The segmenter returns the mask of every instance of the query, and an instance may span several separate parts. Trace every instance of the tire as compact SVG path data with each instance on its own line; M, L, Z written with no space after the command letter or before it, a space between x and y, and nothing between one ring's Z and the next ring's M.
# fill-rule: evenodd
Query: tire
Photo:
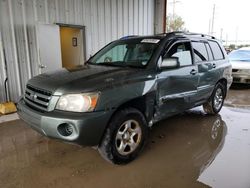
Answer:
M108 161L114 164L126 164L130 162L136 158L146 144L148 137L148 128L147 123L143 114L138 110L134 108L126 108L117 112L113 117L110 122L108 126L101 142L98 148L98 150L102 157Z
M215 86L215 87L213 92L208 102L206 102L203 106L204 111L208 114L214 115L219 113L224 103L224 101L226 94L225 88L223 84L219 83Z

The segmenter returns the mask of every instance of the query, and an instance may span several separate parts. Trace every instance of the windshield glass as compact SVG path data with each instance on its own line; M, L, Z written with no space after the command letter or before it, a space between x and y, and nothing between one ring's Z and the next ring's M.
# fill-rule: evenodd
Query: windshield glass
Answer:
M231 52L229 55L229 59L232 61L250 61L250 51L244 50L238 50Z
M120 66L141 67L145 67L148 63L153 53L156 48L159 41L158 39L129 39L131 40L117 41L112 43L104 48L100 51L93 57L90 59L88 63L92 64L101 65Z

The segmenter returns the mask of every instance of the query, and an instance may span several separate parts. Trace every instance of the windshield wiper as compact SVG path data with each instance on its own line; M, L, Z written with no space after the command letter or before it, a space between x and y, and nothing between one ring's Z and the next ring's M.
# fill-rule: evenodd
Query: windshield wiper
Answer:
M112 66L118 66L122 67L125 66L121 64L117 64L112 62L104 62L102 63L98 63L95 65L99 65Z
M86 62L88 63L85 64L94 65L100 65L109 66L113 66L115 64L105 62L101 63L100 63Z
M117 61L113 62L103 62L97 63L89 62L89 64L93 65L97 65L112 66L116 66L125 67L126 66L123 61Z
M87 63L91 65L95 65L110 66L125 67L138 68L143 68L144 66L137 65L131 64L127 64L122 61L118 61L114 62L105 62L97 63L89 62Z
M95 65L95 63L88 61L87 60L86 64Z
M144 66L137 65L127 64L126 63L126 67L137 68L144 68Z

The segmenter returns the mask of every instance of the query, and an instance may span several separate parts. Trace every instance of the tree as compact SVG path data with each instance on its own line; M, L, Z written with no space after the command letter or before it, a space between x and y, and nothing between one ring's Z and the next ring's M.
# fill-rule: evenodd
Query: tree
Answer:
M182 17L179 16L175 14L173 15L168 15L167 18L167 24L166 22L167 27L166 27L168 32L177 31L186 31L186 28L184 27L185 23L182 18Z
M235 50L236 49L236 45L234 44L230 44L229 47L230 50Z

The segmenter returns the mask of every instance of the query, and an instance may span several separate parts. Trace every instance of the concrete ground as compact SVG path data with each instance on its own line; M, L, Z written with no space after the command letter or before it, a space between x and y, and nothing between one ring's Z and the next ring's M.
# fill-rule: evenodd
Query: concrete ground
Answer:
M0 124L0 187L34 187L38 188L42 187L88 187L109 187L136 188L141 187L145 188L186 187L220 187L233 188L237 187L246 188L250 188L250 126L249 122L250 118L250 88L238 86L229 91L226 103L219 115L213 116L209 116L204 114L201 108L195 108L185 113L168 119L159 123L152 129L149 143L140 156L133 162L124 166L116 166L108 163L99 156L98 152L91 148L66 144L56 140L49 139L37 133L25 125L22 121L18 120L6 122Z

